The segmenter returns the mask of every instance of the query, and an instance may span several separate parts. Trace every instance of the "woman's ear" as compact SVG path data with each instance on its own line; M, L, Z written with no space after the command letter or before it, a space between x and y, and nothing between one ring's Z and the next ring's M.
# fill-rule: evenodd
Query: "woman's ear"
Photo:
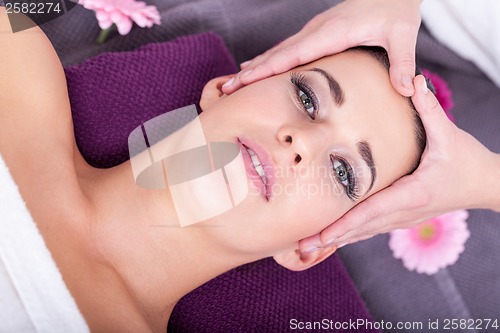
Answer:
M300 252L297 245L296 249L286 251L276 255L273 257L276 262L282 266L290 270L295 271L301 271L309 268L321 262L327 258L336 251L337 247L324 247L312 252Z
M231 74L229 75L223 76L215 78L209 81L204 87L201 95L200 104L201 109L204 110L204 108L208 107L215 102L221 98L224 94L222 91L222 85L237 74Z

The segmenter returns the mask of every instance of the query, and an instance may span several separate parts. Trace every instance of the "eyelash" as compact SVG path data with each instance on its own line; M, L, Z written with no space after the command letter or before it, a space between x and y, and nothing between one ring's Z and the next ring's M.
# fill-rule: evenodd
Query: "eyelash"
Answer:
M359 188L351 166L345 159L339 156L330 155L330 160L332 165L332 169L337 182L344 188L346 194L351 201L357 201L359 198ZM347 175L348 185L344 185L336 172L336 169L334 165L334 161L338 161L346 169Z
M290 73L290 82L294 85L296 98L298 103L300 106L303 112L313 120L315 120L317 116L319 109L319 104L318 99L316 95L313 90L308 83L304 75L300 73ZM301 98L300 92L303 92L306 97L311 100L313 109L312 115L305 106Z

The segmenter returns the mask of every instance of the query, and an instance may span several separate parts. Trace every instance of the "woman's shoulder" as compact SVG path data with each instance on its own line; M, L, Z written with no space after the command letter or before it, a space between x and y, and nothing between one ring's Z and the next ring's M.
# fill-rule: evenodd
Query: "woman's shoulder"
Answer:
M0 7L0 44L3 48L0 57L0 152L20 190L30 212L46 212L51 214L65 210L71 210L78 205L83 204L85 196L81 189L75 168L75 155L77 151L74 141L72 121L64 71L55 51L42 30L37 27L14 33L11 30L5 8Z
M2 48L0 55L1 89L0 93L1 145L2 152L9 149L10 144L15 139L16 145L30 145L47 142L54 143L61 141L57 146L53 146L51 150L58 151L62 147L72 147L69 138L72 130L69 100L67 92L64 71L55 51L47 38L41 29L37 27L14 33L12 31L4 8L0 6L0 44Z

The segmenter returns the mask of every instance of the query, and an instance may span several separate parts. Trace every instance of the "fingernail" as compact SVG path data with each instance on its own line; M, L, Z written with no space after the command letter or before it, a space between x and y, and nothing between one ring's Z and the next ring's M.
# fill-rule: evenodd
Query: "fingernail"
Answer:
M422 92L425 94L427 94L429 90L427 86L427 83L425 78L423 79L422 88Z
M223 84L223 87L227 87L231 85L231 83L232 85L234 81L234 77L230 79L230 80Z
M406 76L402 78L402 84L407 90L414 91L414 87L413 87L411 78L407 76Z
M342 248L343 247L349 243L342 243L344 244L340 244L338 247L338 249Z
M246 76L250 74L251 72L252 74L253 69L249 69L251 70L245 71L240 75L241 78Z
M244 67L250 63L251 61L252 60L247 60L249 61L246 61L240 64L240 67Z
M304 250L304 253L309 253L319 250L319 247L313 246L311 247L310 247Z

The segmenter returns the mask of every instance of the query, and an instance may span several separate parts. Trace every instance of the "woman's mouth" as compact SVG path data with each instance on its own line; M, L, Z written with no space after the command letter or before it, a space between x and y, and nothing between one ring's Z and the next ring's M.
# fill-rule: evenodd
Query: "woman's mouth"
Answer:
M251 158L251 160L255 169L261 178L264 184L266 185L267 183L267 181L264 170L262 166L262 164L258 157L253 150L245 146L244 146L248 152Z
M248 178L262 194L266 200L270 199L272 186L271 182L273 179L273 167L267 154L261 147L247 139L238 139L238 142L242 151L243 157L247 171Z

